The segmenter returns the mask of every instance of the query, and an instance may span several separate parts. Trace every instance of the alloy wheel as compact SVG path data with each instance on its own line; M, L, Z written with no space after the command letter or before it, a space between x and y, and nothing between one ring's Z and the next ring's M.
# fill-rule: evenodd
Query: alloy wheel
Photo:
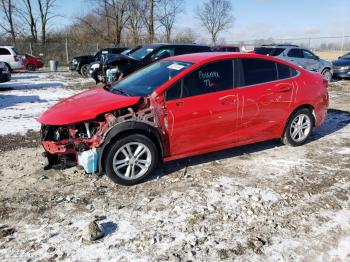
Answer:
M118 149L113 158L113 169L116 175L123 179L129 180L133 180L138 178L144 175L148 170L152 162L152 155L150 149L144 144L137 142L131 142L124 145Z
M292 139L296 142L300 142L306 139L308 136L311 130L312 124L311 120L309 116L305 114L298 114L294 119L290 127L290 135Z

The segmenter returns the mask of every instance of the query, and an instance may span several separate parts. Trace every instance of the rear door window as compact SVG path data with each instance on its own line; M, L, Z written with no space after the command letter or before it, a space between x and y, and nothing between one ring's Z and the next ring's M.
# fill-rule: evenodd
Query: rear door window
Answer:
M306 59L312 59L316 60L316 56L314 54L307 50L302 50L303 54L303 57Z
M285 49L286 48L273 48L262 47L258 48L254 48L255 53L257 54L273 56L277 56L281 54Z
M280 80L290 78L295 76L299 73L295 69L288 66L284 64L278 63L276 63L278 71L278 79Z
M0 55L11 55L10 51L4 48L0 48Z
M288 52L288 56L291 57L297 58L301 58L305 57L303 55L303 53L301 49L292 49Z
M278 80L278 76L276 67L275 62L267 60L261 59L241 59L242 72L244 77L241 81L241 85L247 86L259 84L274 81Z
M233 88L233 60L225 60L211 63L203 66L186 76L171 87L166 91L166 99L167 101L210 93L231 89Z

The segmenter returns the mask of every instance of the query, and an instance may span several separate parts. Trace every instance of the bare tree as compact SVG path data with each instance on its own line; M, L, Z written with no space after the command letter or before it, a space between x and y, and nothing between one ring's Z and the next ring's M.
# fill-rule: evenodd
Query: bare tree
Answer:
M158 1L159 3L159 0L143 0L143 4L142 8L143 10L143 14L142 18L148 34L148 41L149 43L153 43L155 39L155 8Z
M183 0L160 0L159 4L158 5L158 15L160 24L164 27L166 35L166 41L169 42L171 41L171 35L177 14L181 11L181 7L183 3Z
M23 6L19 12L23 21L30 29L31 34L31 38L33 42L37 42L38 38L37 27L37 17L34 16L34 11L33 6L31 0L22 0Z
M1 0L1 12L4 18L5 23L1 22L0 25L0 26L5 32L6 33L11 35L12 42L15 46L16 42L16 35L14 21L14 13L16 8L15 7L12 1L13 0Z
M136 45L140 43L140 40L143 27L142 19L144 10L142 8L142 0L129 0L128 3L128 7L129 19L127 25L132 39L132 43Z
M55 6L56 2L56 0L37 0L38 5L39 9L39 13L41 28L41 42L44 47L46 43L46 39L47 33L48 23L51 19L55 17L55 15L53 15L52 10Z
M116 46L120 46L122 37L122 32L129 18L129 16L127 12L128 5L128 1L126 0L113 0L110 2L107 1L107 3L110 7L110 14L108 13L107 12L106 17L112 20L114 27L113 25L115 40L114 42Z
M199 20L203 27L205 27L210 34L211 35L212 43L215 45L217 41L219 33L227 29L233 22L234 18L232 12L233 8L230 0L209 0L202 5L204 6L198 6L197 11L197 19Z

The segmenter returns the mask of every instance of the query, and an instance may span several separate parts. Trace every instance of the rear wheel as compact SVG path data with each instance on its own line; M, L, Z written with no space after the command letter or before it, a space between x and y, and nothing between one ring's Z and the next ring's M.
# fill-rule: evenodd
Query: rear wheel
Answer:
M36 70L36 66L33 64L28 64L26 67L27 70L30 71L35 71Z
M86 64L82 66L80 70L81 75L84 77L88 77L89 76L88 72L88 68L89 66L90 65Z
M105 170L107 175L113 182L124 185L133 185L142 181L153 171L157 164L158 160L158 155L157 148L152 140L145 136L137 134L124 137L116 141L106 152L105 165Z
M305 143L305 142L311 134L312 128L314 124L313 117L310 111L311 110L305 109L307 108L303 108L298 110L290 117L290 118L285 129L282 139L282 142L287 145L295 146L299 146Z
M321 74L322 74L323 78L329 82L332 80L332 74L330 70L328 69L324 69Z
M11 67L6 63L5 62L5 67L6 67L8 71L12 73L13 71Z

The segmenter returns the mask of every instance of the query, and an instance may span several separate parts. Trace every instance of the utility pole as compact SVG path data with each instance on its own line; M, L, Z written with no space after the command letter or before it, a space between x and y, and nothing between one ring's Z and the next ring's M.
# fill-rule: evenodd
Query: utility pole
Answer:
M69 62L69 55L68 44L68 40L66 35L65 47L66 49L66 55L67 65Z

